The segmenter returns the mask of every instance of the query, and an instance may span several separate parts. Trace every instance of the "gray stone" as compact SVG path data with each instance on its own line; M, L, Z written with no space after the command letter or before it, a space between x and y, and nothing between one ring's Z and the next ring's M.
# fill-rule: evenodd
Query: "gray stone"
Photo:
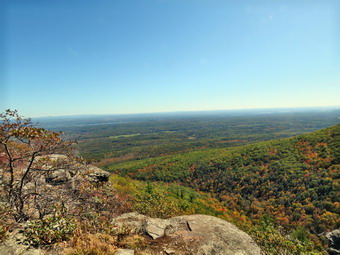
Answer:
M261 250L249 235L238 229L235 225L223 220L212 216L202 215L190 215L186 216L179 216L172 219L187 221L187 231L182 231L183 227L179 227L179 231L175 231L171 236L177 236L184 240L189 240L194 242L198 251L194 254L201 255L211 255L215 254L232 255L261 255ZM179 223L182 221L176 221Z
M39 249L28 249L30 250L26 250L22 255L40 255L45 254Z
M145 233L152 237L154 239L164 236L165 232L165 230L170 224L171 223L167 220L155 218L149 218L151 219L147 219L145 223L144 228Z
M132 213L127 213L119 216L113 219L111 223L111 224L114 228L119 229L126 228L130 230L130 233L139 233L143 231L143 226L145 222L148 217L144 215L139 214L135 212L130 212Z
M235 225L223 220L212 216L202 215L194 215L182 216L166 219L151 218L135 213L129 213L116 218L115 223L123 226L127 224L137 229L142 227L142 231L151 237L156 241L160 240L159 243L163 248L163 253L168 254L174 254L219 255L261 255L261 250L250 236L244 232L238 229ZM160 254L158 249L148 252L148 254Z
M110 173L107 172L97 167L93 166L89 166L89 167L86 174L87 178L89 181L98 183L103 182L107 182L109 179Z
M328 251L330 255L340 255L340 229L338 229L331 231L326 234L326 238L327 238L329 242L328 247L329 245Z
M9 234L9 235L6 240L2 243L0 245L0 254L3 255L41 255L44 253L39 249L35 249L23 243L25 239L25 237L20 233L19 229L18 229Z
M165 249L164 252L168 255L174 254L177 252L173 249Z
M62 169L63 170L50 171L52 172L48 174L46 178L46 182L52 185L57 185L64 184L70 181L72 177L69 171L64 170Z

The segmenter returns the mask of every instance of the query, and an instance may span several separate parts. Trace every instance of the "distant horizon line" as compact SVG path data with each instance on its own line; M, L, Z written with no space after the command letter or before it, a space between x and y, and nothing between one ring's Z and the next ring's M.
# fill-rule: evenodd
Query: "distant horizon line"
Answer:
M153 112L139 112L133 113L106 113L76 114L55 115L41 116L30 117L28 118L37 119L43 118L70 117L79 117L100 116L112 116L117 115L121 116L128 115L135 115L156 114L164 114L185 113L195 113L214 112L235 111L256 110L286 110L313 109L332 108L337 109L335 108L340 108L340 105L333 105L329 106L313 106L291 107L278 107L256 108L239 108L208 110L183 110L175 111Z

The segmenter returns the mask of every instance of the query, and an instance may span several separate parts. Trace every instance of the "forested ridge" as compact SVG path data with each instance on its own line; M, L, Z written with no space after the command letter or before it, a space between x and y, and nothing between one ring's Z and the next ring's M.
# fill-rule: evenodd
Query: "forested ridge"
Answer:
M321 234L339 227L340 222L339 215L340 201L339 184L339 172L340 125L296 137L263 142L239 147L198 151L144 160L140 160L113 165L106 167L111 171L140 180L174 182L214 195L227 209L246 215L250 220L255 222L268 216L273 220L276 226L280 226L288 231L300 227L311 233L315 243Z

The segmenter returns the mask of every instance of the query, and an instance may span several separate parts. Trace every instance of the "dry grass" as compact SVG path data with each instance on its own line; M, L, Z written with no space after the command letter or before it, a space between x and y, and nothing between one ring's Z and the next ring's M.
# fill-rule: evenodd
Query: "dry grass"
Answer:
M142 236L138 235L134 234L136 235L126 236L119 242L119 245L125 248L136 250L139 250L144 249L147 247L147 243L146 239Z
M71 242L72 248L66 249L65 255L113 255L118 249L116 245L117 239L116 237L106 234L101 234L98 233L94 234L86 234L82 236L78 236L73 238Z
M74 236L67 244L68 248L65 250L64 255L109 255L114 254L117 250L119 248L134 249L132 250L141 251L148 247L148 242L146 238L140 235L136 234L132 234L130 230L124 227L120 228L114 233L99 233L91 234L87 229L83 229L79 227L75 231Z

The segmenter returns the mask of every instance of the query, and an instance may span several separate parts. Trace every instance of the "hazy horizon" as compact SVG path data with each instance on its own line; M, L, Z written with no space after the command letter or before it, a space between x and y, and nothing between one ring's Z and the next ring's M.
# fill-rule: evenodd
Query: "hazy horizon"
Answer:
M0 54L4 56L0 62L0 77L1 111L7 108L16 109L24 116L35 117L98 114L128 114L249 109L323 107L340 105L340 73L339 22L340 1L330 0L322 1L306 0L288 1L212 1L149 0L100 1L90 0L59 1L47 0L41 1L5 0L0 2Z
M340 105L335 106L325 106L293 107L269 108L252 108L230 109L203 110L183 111L178 111L156 112L147 112L125 113L104 113L82 114L60 115L38 116L24 116L29 117L34 119L55 118L62 118L83 117L120 116L133 116L138 115L136 116L147 115L160 115L165 114L163 115L174 114L201 114L208 113L206 114L213 113L221 113L248 112L259 113L263 111L271 113L284 112L284 113L289 112L298 112L313 111L317 111L340 110Z

